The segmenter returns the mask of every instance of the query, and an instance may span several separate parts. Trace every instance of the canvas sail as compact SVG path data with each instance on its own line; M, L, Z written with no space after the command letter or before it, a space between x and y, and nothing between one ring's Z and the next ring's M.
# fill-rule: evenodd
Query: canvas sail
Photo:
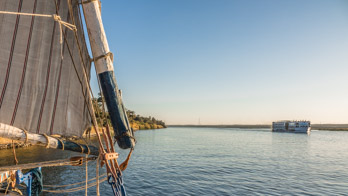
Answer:
M63 27L61 33L59 23L48 17L0 14L0 123L8 124L33 133L58 134L66 136L81 136L91 122L84 96L88 96L88 88L85 82L80 83L77 74L81 78L85 77L83 67L86 71L87 78L89 82L90 69L91 65L83 32L78 1L72 0L69 8L70 1L64 0L0 0L0 11L5 11L51 15L56 14L60 16L62 21L76 25L77 37L71 29ZM66 35L61 46L60 37L62 32ZM75 72L74 63L77 70Z
M73 157L69 160L58 160L53 166L75 165L95 159L102 158L107 170L108 181L112 188L114 195L126 195L125 189L123 185L122 172L126 168L134 146L135 142L116 83L112 63L107 62L108 69L97 73L102 86L107 106L113 106L108 109L116 131L115 137L122 148L132 148L125 162L119 165L116 160L118 156L114 148L109 128L104 131L104 144L98 130L96 134L98 139L99 147L95 147L47 136L47 135L58 134L66 136L81 136L92 120L95 128L99 129L94 115L90 93L89 83L91 62L94 61L97 70L101 67L101 61L110 60L111 51L105 50L106 53L91 59L88 54L80 12L80 3L85 4L90 11L84 14L94 16L93 20L98 20L99 24L90 25L88 30L91 35L99 38L105 36L105 32L90 33L91 29L102 29L99 1L89 1L81 2L77 0L1 0L0 5L0 136L40 145L45 144L46 147L74 151L98 156L92 157ZM26 164L16 165L16 169L30 168L40 166L52 166L52 161L35 164ZM97 173L97 192L99 196L99 182ZM88 185L86 182L86 195ZM105 42L102 46L108 46ZM3 169L8 170L9 167Z

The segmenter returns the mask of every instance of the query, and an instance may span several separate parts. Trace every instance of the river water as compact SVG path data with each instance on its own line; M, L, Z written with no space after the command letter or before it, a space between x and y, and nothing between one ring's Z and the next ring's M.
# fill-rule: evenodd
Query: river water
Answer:
M273 133L266 129L207 128L173 128L158 130L139 131L135 133L137 144L131 160L127 169L124 173L124 180L128 195L262 195L348 195L348 132L320 131L314 131L310 134ZM48 185L55 184L68 184L85 180L85 167L78 167L66 166L64 167L43 168L44 178L44 184ZM76 153L62 152L58 150L51 150L35 147L17 150L17 155L21 163L37 160L48 160L72 156ZM13 162L11 151L5 151L0 152L1 164ZM105 181L101 186L101 195L112 195L112 190ZM91 162L88 166L89 172L89 178L95 177L95 163ZM128 151L118 150L121 154L120 161L126 158ZM95 195L95 187L89 189L89 194ZM75 195L83 195L84 191L74 192ZM55 195L74 195L71 193L63 193ZM52 193L45 193L42 195L52 195Z

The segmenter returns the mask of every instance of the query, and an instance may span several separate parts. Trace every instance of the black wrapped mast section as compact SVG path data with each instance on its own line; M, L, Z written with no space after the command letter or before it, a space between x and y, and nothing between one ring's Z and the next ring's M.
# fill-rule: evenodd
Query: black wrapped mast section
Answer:
M131 148L135 147L134 134L132 129L130 126L124 105L122 101L122 96L120 91L118 88L116 80L113 71L108 71L98 74L101 85L103 94L108 110L115 135L115 138L120 148L124 149Z

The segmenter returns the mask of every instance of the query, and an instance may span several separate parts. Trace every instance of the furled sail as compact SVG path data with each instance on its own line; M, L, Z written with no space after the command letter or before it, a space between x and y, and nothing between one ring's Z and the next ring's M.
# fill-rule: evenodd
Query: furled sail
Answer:
M71 0L0 0L0 11L4 11L20 13L30 13L26 15L10 14L0 14L0 123L8 124L33 133L58 134L66 136L81 136L90 125L91 120L89 116L87 105L84 98L89 93L87 83L79 81L86 76L89 82L90 68L91 64L86 45L78 1ZM58 21L61 20L76 26L76 30L67 28ZM45 15L52 15L52 17L41 17ZM30 14L39 14L34 16Z

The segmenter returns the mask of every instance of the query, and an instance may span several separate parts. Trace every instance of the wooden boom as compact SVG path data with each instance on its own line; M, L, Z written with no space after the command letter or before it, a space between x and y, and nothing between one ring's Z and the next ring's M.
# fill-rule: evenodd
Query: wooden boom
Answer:
M83 154L99 155L99 151L97 147L89 145L80 144L70 141L58 139L50 136L46 136L38 134L30 133L24 131L18 128L6 124L0 123L0 137L26 142L31 144L36 145L46 146L47 148L62 149L71 151L85 153Z

